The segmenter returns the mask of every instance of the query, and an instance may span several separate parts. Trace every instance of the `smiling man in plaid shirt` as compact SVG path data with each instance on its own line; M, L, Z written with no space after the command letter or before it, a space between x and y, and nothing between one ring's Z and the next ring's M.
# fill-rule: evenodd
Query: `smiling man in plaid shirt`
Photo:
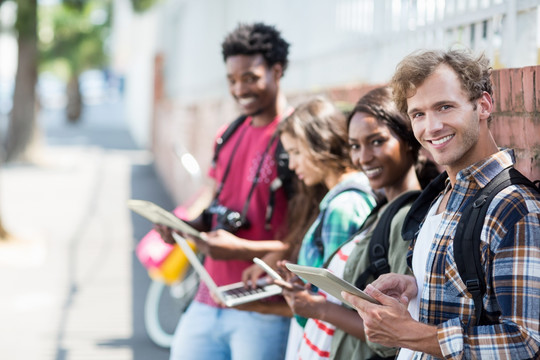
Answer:
M483 55L475 59L468 51L426 51L410 54L398 65L392 84L397 105L409 115L416 138L447 171L449 180L445 190L437 196L413 241L408 260L415 276L385 274L365 289L383 305L374 305L349 294L343 295L355 305L364 322L366 336L371 341L385 345L402 347L397 360L442 358L523 359L540 358L540 195L524 185L512 185L504 189L492 200L484 220L480 244L481 260L487 288L482 300L489 321L478 326L472 297L459 275L454 257L454 235L464 207L469 203L476 193L506 167L513 166L514 156L512 150L499 150L489 130L488 124L493 105L489 63Z

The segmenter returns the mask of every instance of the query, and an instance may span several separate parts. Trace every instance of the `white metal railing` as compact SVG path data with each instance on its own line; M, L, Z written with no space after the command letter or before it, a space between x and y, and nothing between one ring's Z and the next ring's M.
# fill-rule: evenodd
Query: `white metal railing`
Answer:
M150 78L141 83L142 73L153 74L153 49L163 54L165 61L163 69L167 96L181 108L211 101L230 102L220 49L220 44L224 36L240 22L260 21L276 25L291 44L290 64L283 81L283 87L289 93L302 93L332 87L363 84L380 84L389 80L397 64L405 55L419 48L447 48L457 43L485 53L496 67L519 67L539 64L539 39L538 10L540 0L162 0L152 12L134 16L131 27L117 25L131 42L117 41L111 48L120 53L119 60L131 53L130 73L127 83L127 94L138 93L137 99L151 99L148 93ZM142 101L133 101L132 117L147 113L151 105ZM129 0L116 0L114 4L125 3L124 8L129 8Z
M354 33L358 35L357 42L367 44L379 43L387 39L392 39L398 49L403 47L403 37L416 40L406 42L405 47L447 47L457 42L478 51L485 51L489 57L508 67L526 65L537 62L538 35L537 12L540 1L536 0L338 0L336 4L335 18L336 28L341 32Z

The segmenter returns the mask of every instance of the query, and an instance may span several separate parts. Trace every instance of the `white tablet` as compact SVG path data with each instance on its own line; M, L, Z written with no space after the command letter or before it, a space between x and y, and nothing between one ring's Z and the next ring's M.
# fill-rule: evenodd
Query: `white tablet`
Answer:
M170 212L149 201L131 199L126 203L131 210L144 217L156 224L164 225L192 236L204 241L204 238L201 233L185 222Z
M366 300L376 304L381 304L379 302L352 284L336 276L328 270L324 268L320 268L287 263L286 266L290 271L301 277L310 283L320 288L348 305L354 308L354 306L345 300L341 295L341 291L345 291Z

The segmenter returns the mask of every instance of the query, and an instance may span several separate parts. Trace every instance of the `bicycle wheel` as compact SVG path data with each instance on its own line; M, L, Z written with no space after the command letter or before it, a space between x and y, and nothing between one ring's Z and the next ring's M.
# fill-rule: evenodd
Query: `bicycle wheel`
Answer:
M168 286L162 282L154 280L150 285L146 296L144 313L146 331L150 339L157 345L165 348L169 348L171 344L176 326L184 312L194 297L198 287L199 279L197 274L190 266L185 277L181 280Z

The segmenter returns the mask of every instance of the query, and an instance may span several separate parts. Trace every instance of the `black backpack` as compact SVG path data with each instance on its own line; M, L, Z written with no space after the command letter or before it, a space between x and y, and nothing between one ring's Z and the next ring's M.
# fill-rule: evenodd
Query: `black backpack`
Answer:
M479 190L463 210L453 241L455 259L459 274L473 299L474 303L477 325L486 325L492 323L486 315L482 300L486 290L486 282L480 256L480 238L486 213L493 198L502 190L511 185L524 185L540 193L540 180L532 182L513 167L505 169L487 184L483 189ZM434 199L444 190L447 173L443 172L429 184L412 206L405 220L402 231L403 240L411 241L416 235Z
M274 156L277 166L277 176L270 186L270 195L265 217L266 221L265 226L269 226L273 214L275 202L275 193L279 188L283 188L285 194L287 199L291 199L294 194L294 189L295 173L288 168L289 158L288 154L284 149L278 137ZM237 119L230 123L220 137L216 139L214 154L212 161L212 166L215 167L220 151L223 146L230 138L239 127L243 124L247 117L246 115L240 115Z
M398 211L405 205L410 203L419 197L421 191L408 191L392 201L381 215L373 231L368 250L369 254L370 266L362 273L358 276L355 282L355 286L360 289L364 289L371 275L375 280L381 275L391 271L388 261L389 239L391 228L391 222ZM371 212L375 215L382 203Z

